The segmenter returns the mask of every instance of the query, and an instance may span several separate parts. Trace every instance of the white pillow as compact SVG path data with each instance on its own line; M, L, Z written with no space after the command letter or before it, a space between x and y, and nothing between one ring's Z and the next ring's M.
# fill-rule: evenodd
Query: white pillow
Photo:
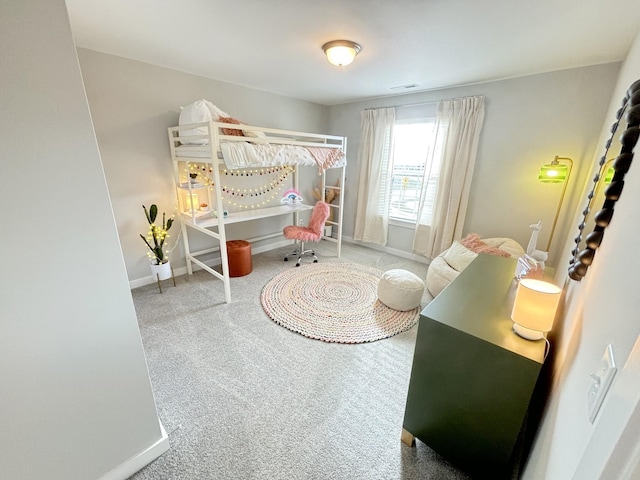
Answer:
M215 105L210 101L205 99L200 99L191 104L181 108L179 120L179 125L183 125L193 123L199 123L211 121L219 121L219 118L223 117L227 118L232 117ZM190 135L207 135L207 128L203 127L186 130L181 132L181 144L207 144L206 139L198 139L190 140L186 137ZM256 140L255 143L266 143L266 136L264 132L242 131L245 136L264 140Z
M220 117L230 117L230 115L224 111L223 111L211 102L207 100L202 100L210 111L212 120L217 122Z
M451 247L447 250L443 256L443 259L455 270L459 272L463 271L477 256L477 254L464 246L457 241L454 241Z
M198 123L207 122L212 120L212 115L210 110L207 105L206 100L199 100L181 108L179 119L179 125L184 125L194 123ZM180 140L182 144L198 144L200 145L208 143L206 139L197 139L189 140L187 136L194 135L206 135L208 129L205 127L201 127L197 128L191 129L181 131Z

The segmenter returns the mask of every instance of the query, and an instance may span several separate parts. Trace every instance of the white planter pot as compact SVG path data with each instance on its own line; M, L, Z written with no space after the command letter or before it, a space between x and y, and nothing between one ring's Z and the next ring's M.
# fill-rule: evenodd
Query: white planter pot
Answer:
M166 263L158 265L151 263L150 265L153 278L157 278L160 280L164 280L168 279L172 277L172 273L170 263L168 260Z
M332 225L325 225L324 228L324 236L329 237L333 236L332 235Z

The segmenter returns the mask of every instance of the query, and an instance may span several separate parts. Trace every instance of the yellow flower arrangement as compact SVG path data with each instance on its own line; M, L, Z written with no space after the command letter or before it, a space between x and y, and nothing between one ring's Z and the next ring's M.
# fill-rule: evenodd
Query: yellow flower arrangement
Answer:
M149 225L149 230L146 236L139 234L150 251L146 253L153 263L159 265L168 262L168 258L166 258L163 248L165 241L169 236L168 231L171 227L174 219L172 217L167 220L164 211L162 218L162 225L156 225L155 221L157 217L158 209L154 203L148 210L143 204L143 208Z

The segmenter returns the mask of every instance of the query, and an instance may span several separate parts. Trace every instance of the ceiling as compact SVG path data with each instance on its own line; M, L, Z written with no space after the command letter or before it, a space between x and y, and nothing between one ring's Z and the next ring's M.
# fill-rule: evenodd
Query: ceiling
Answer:
M623 60L640 27L640 8L635 0L239 0L66 0L73 32L77 46L252 88L326 105L332 105L369 98L483 82ZM336 39L350 39L362 45L362 50L350 67L336 67L328 63L321 49L323 43Z

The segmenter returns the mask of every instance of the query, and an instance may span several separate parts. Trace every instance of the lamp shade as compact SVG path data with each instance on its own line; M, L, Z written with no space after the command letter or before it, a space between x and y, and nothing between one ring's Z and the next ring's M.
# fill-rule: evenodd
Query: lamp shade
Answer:
M361 50L361 46L354 42L347 40L334 40L324 44L322 48L326 55L329 62L337 66L345 66L351 64L356 56Z
M612 181L615 173L615 171L614 167L609 167L604 176L603 181L605 185L609 185Z
M549 163L542 166L539 171L538 180L544 183L560 183L564 182L567 178L569 169L567 165L555 162L556 163Z
M199 208L199 199L198 194L191 194L187 193L185 199L186 207L187 211L196 210Z
M514 331L519 335L530 340L535 340L543 338L543 332L547 332L551 330L562 290L555 285L544 281L533 279L524 279L519 282L511 316L514 323Z
M538 180L543 183L554 184L563 183L562 191L558 203L553 223L547 244L546 251L550 251L555 230L560 214L562 206L573 164L573 160L568 157L555 156L553 161L542 166L539 171Z

